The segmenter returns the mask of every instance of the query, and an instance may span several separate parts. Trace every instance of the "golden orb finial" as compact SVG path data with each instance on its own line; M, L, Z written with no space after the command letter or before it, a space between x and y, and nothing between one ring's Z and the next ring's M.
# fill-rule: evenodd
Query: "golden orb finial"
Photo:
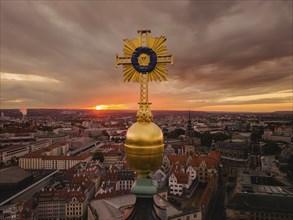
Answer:
M151 122L135 122L128 130L126 136L126 141L124 151L125 149L126 159L130 166L132 168L138 172L139 178L147 178L148 174L152 171L157 170L160 166L162 161L164 149L163 139L163 135L161 130L155 123Z

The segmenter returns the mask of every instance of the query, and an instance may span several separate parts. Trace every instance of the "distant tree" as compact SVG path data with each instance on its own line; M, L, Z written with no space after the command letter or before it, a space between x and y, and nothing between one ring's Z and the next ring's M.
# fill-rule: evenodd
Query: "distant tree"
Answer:
M213 139L215 142L219 141L223 141L229 139L230 139L230 135L224 133L218 132L220 133L217 133L213 135Z
M288 161L288 164L292 166L293 166L293 155L291 155Z
M198 138L201 138L202 136L202 134L200 132L194 131L194 136Z
M280 171L282 171L283 173L287 173L289 169L289 166L287 165L282 165L279 167Z
M113 137L110 139L116 143L119 143L125 141L125 138L123 137Z
M262 139L262 136L264 131L263 127L255 127L251 129L251 140L255 142L257 142Z
M270 155L279 154L281 151L281 149L276 142L272 141L267 141L263 148L263 151L264 155Z
M288 163L288 165L281 166L280 169L282 172L286 173L288 177L292 179L293 175L293 156L292 154L289 158Z
M180 135L184 135L185 133L184 129L178 128L174 129L176 130L170 132L168 136L168 138L178 138Z
M201 145L204 146L211 147L211 145L213 138L210 132L205 132L202 134L201 141Z
M267 127L269 130L274 131L275 126L273 124L269 123Z
M109 136L109 135L106 130L102 130L102 133L100 133L104 136Z
M288 164L289 165L283 165L279 167L280 171L282 171L282 172L287 174L287 178L288 176L291 180L293 176L293 166Z
M169 134L169 132L167 128L163 128L162 131L164 136L168 136Z
M99 160L100 162L104 162L104 157L103 153L99 152L95 152L93 156L92 160Z
M18 162L16 158L12 158L11 161L10 159L8 163L12 166L17 166L18 164Z
M245 131L248 132L250 132L250 124L248 122L245 127Z
M27 121L28 122L23 123L22 126L23 128L28 127L32 125L31 123Z
M39 128L43 131L51 132L55 129L53 127L47 126L43 126Z
M101 135L108 138L107 139L108 141L110 139L110 135L108 134L106 130L102 130L102 131Z

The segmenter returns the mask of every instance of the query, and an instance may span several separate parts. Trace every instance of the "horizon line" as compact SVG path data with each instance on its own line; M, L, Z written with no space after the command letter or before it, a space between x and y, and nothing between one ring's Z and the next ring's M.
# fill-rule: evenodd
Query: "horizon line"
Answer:
M138 110L139 109L105 109L99 110L88 108L25 108L27 110L70 110L72 111L77 110L81 110L86 111L84 110L91 111L99 112L114 111L134 111L134 112ZM293 112L293 110L287 110L269 111L227 111L213 110L209 111L199 110L190 110L191 112L197 112L218 113L216 112L225 113L266 113L285 112L289 112L287 113ZM188 110L190 109L180 109L182 110L174 109L152 109L152 111L179 111L177 112L190 111ZM0 109L0 111L6 110L4 111L11 110L18 110L25 109L23 108L8 108L4 109Z

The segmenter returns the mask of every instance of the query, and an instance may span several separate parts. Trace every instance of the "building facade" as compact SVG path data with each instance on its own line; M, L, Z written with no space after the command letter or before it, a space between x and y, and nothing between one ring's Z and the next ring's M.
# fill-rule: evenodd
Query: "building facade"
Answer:
M60 143L62 144L56 144L25 155L21 156L19 159L19 165L21 168L28 169L43 169L52 170L56 169L63 170L67 170L79 163L82 162L86 163L90 161L92 157L89 153L84 153L77 156L69 156L65 155L68 147L68 144L64 144Z
M189 198L197 187L198 183L196 172L190 165L186 169L182 167L180 168L175 168L169 178L169 195L173 196L177 196L185 198Z
M37 219L42 220L52 219L56 219L65 220L66 218L66 211L65 213L66 205L66 190L63 189L59 190L48 189L46 190L42 190L38 196L37 204Z
M241 135L234 135L230 140L220 141L215 143L216 150L220 152L221 156L221 163L223 166L223 174L225 175L229 175L231 174L236 175L238 171L239 168L246 168L248 165L249 159L248 154L249 152L250 142L249 138L246 137Z
M1 162L6 164L9 160L14 159L15 159L24 155L28 153L29 153L29 146L27 145L13 145L15 146L10 146L0 150L0 162Z

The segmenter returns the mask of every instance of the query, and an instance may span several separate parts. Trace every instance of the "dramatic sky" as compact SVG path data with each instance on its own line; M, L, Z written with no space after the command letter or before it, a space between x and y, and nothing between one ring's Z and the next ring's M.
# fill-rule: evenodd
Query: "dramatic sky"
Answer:
M115 54L123 55L123 39L137 37L137 29L150 29L152 36L166 36L168 52L174 54L174 67L168 66L168 82L150 84L150 99L153 109L188 109L202 111L267 111L292 110L292 1L196 1L68 1L9 1L1 0L1 108L89 108L100 105L112 108L136 109L139 98L139 85L134 83L123 83L122 67L115 68Z

